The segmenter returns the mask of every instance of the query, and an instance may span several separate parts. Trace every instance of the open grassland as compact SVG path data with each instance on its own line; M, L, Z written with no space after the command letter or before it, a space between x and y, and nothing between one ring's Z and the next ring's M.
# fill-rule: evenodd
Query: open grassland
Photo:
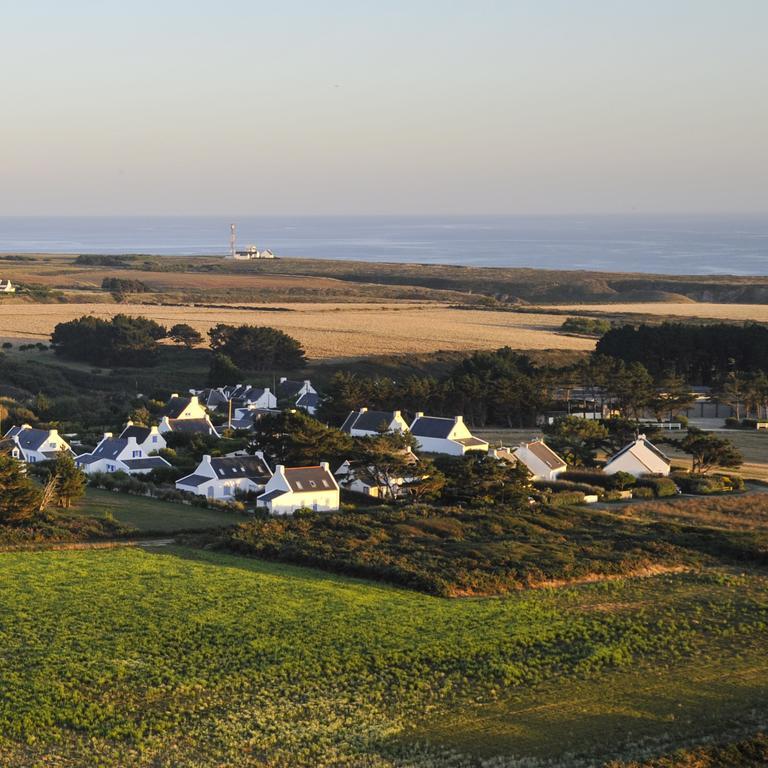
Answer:
M608 758L634 757L733 732L749 733L766 704L768 673L764 652L768 614L768 583L764 576L707 572L521 593L505 599L449 601L292 567L181 549L155 553L123 549L1 555L0 765L232 767L389 766L471 768L479 756L503 755L493 766L534 766L549 758L565 766L598 765Z
M68 514L105 519L113 518L122 524L143 532L169 532L185 530L206 529L232 525L243 522L243 516L230 512L166 502L160 500L97 489L88 487L86 494Z
M544 313L548 310L583 311L587 310L590 314L626 314L671 316L679 319L701 318L721 320L768 322L768 304L732 304L710 303L645 302L629 303L619 302L607 304L560 304L541 308Z
M289 312L191 307L171 307L136 304L32 304L18 305L0 303L0 339L14 342L47 340L55 325L87 314L107 318L119 313L143 315L168 326L178 323L188 323L204 334L217 322L275 326L300 340L311 359L334 359L372 355L419 353L441 350L495 349L504 346L520 349L549 349L590 350L594 348L594 340L558 335L557 331L563 319L555 315L461 310L435 304L312 304L278 305L294 310Z

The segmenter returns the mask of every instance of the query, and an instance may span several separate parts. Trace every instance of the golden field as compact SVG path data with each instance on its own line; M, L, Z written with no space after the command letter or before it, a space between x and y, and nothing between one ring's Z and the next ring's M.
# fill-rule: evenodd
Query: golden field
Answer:
M542 307L543 312L547 309L558 310L576 310L583 312L607 313L611 314L624 313L677 316L683 318L698 318L768 322L768 304L742 304L650 302L648 303L574 304L567 304Z
M307 303L271 305L291 309L288 312L131 304L38 304L0 303L0 340L16 342L46 341L57 323L74 319L87 314L105 318L121 313L146 316L167 326L177 323L188 323L204 334L216 323L266 325L278 328L299 339L312 359L331 359L379 354L396 354L483 349L492 349L507 345L516 349L549 349L590 350L594 348L594 340L561 335L556 332L563 321L563 316L454 309L443 305L424 303Z

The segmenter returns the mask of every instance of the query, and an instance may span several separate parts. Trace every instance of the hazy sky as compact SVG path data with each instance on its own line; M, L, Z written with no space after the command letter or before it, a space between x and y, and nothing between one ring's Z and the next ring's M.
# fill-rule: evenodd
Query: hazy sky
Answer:
M186 214L696 212L768 212L768 0L206 0L0 0L0 214Z

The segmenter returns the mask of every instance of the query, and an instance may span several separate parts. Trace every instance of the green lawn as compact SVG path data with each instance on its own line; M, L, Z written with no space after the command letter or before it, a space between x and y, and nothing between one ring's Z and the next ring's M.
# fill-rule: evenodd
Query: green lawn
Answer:
M88 488L85 496L71 513L102 518L109 513L118 521L143 531L171 532L182 530L211 528L242 523L246 518L242 515L225 511L214 510L161 501L153 499L91 488Z
M493 766L520 765L511 758L558 759L574 767L573 751L600 759L637 753L639 741L658 749L754 726L754 710L765 712L768 679L764 649L768 640L768 578L712 571L520 593L503 599L446 600L293 567L179 548L152 553L134 549L3 554L0 566L0 764L19 766L281 766L449 767L477 766L476 757L501 754L510 758ZM448 758L443 748L457 749L465 757Z

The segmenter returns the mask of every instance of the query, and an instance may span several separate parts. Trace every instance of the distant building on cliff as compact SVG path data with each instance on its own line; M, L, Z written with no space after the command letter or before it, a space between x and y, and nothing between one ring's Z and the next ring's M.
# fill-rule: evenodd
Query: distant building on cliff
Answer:
M236 246L236 224L230 224L230 246L226 259L237 260L272 259L276 258L272 251L267 249L263 250L259 250L256 246L252 245L248 246L245 250L238 250Z

